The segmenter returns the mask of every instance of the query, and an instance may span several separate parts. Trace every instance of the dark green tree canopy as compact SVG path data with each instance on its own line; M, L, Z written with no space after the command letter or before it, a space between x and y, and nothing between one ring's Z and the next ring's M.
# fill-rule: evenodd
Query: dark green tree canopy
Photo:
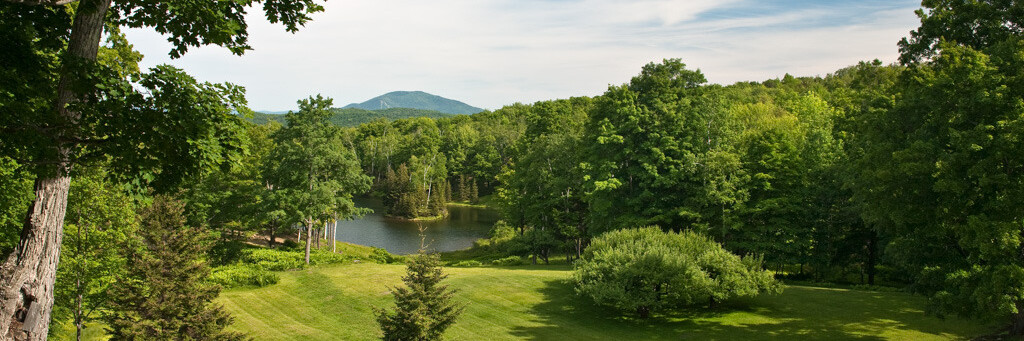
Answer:
M921 20L921 27L911 32L910 38L905 38L900 41L901 62L907 64L919 62L935 56L940 49L943 42L980 49L989 47L1013 37L1018 37L1024 34L1024 2L1016 0L924 0L921 5L925 8L915 11Z

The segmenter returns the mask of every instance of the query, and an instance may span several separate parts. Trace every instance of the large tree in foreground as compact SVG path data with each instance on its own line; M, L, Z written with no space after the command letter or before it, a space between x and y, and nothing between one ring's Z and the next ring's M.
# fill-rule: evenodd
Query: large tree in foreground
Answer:
M864 156L873 167L861 169L856 193L865 204L865 216L893 238L891 249L901 256L900 261L917 269L916 288L931 297L933 311L942 314L1008 318L1012 335L1024 335L1024 151L1024 39L1022 24L1024 3L1017 1L968 1L940 0L923 2L926 8L918 12L922 25L900 44L907 68L895 87L900 91L892 108L877 115Z
M117 67L96 61L104 33L116 35L118 27L153 27L173 44L172 57L178 57L190 47L211 44L222 45L238 55L248 49L245 10L260 3L269 21L282 23L292 32L309 20L309 14L323 9L312 0L184 1L153 2L138 0L117 1L105 0L9 0L0 2L0 14L5 40L0 57L5 65L0 82L0 131L4 131L0 152L35 168L35 199L28 210L20 242L0 268L0 336L4 339L44 339L48 328L53 299L53 286L59 255L72 166L88 160L110 158L112 167L127 177L166 188L213 165L222 163L239 149L241 142L236 139L233 110L244 111L241 88L228 85L201 84L174 68L160 67L147 74L132 76L146 92L129 83Z

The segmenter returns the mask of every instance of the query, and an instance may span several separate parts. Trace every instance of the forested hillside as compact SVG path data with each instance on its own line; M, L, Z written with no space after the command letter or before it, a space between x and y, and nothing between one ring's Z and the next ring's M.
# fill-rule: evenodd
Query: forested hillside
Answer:
M418 117L435 118L442 118L451 116L453 115L431 110L403 108L392 108L380 110L367 110L355 108L331 108L332 115L329 119L331 123L343 127L353 127L380 119L390 120L388 121ZM273 121L283 125L287 123L285 115L281 114L254 112L251 118L245 119L256 124L264 124Z
M438 111L443 113L452 114L474 114L483 111L483 109L471 106L459 101L445 98L420 91L394 91L368 100L361 103L353 103L345 106L344 108L356 108L368 110L381 110L391 108L409 108Z

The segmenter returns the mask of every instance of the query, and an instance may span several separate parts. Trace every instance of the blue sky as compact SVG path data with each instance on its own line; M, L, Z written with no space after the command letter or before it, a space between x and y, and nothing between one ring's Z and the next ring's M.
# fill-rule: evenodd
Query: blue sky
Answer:
M493 110L512 103L602 94L609 84L626 83L645 63L680 57L690 68L702 70L711 82L720 84L776 78L788 73L799 76L824 75L862 60L895 61L898 53L896 42L919 24L913 12L920 2L903 0L867 1L639 0L331 0L325 4L326 12L316 14L312 23L293 35L255 15L250 15L250 44L255 48L239 58L218 47L197 48L176 61L167 57L169 47L164 38L149 30L129 30L129 38L145 56L143 67L166 63L180 67L203 81L234 83L246 87L251 108L259 110L286 110L296 108L295 101L317 93L334 98L337 106L363 101L386 92L398 90L420 90Z

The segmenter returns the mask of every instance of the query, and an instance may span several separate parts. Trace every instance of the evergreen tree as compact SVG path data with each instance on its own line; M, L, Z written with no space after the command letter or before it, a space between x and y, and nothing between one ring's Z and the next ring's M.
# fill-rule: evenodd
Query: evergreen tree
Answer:
M421 250L418 256L414 257L408 265L407 273L403 278L406 287L393 288L392 292L396 305L396 311L376 310L377 321L383 333L383 340L440 340L445 330L452 325L465 308L453 302L452 298L457 291L439 283L448 277L442 272L439 256L435 254L428 254Z
M141 227L135 241L137 247L128 247L127 264L127 276L115 283L111 290L111 308L106 320L112 338L118 340L243 340L244 335L223 331L233 320L221 306L211 303L219 294L220 288L205 281L211 271L202 257L208 250L208 234L199 229L185 226L182 203L164 196L157 196L152 205L141 212Z
M458 201L463 202L467 201L469 197L469 190L466 183L466 175L460 175L458 184L459 190Z
M470 186L469 197L469 201L473 203L477 203L479 200L479 193L476 179L472 179L471 185Z

